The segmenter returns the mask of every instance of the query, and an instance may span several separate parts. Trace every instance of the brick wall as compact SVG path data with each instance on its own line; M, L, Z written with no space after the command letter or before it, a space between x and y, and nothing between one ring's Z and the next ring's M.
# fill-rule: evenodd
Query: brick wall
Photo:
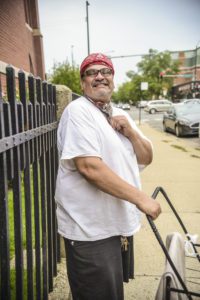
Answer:
M39 25L39 20L38 11L37 0L31 0L31 6L30 13L32 14L33 24L34 28L30 27L26 22L24 0L1 0L0 3L0 60L6 63L22 69L27 72L31 72L35 75L45 79L45 73L43 53L42 42L42 36L40 32Z

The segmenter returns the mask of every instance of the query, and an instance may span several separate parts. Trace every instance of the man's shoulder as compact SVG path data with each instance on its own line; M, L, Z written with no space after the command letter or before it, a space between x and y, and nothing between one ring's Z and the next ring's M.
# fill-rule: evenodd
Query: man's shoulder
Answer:
M63 112L61 119L67 121L65 120L74 119L85 119L89 118L92 114L91 110L91 106L93 106L89 101L82 96L73 101L69 103Z
M77 112L83 110L87 107L87 102L83 96L82 96L78 98L77 99L70 102L65 109L67 111L73 113L73 112Z
M86 99L82 96L80 96L80 97L70 102L67 107L69 108L74 107L78 107L82 105L83 102L84 104L84 99Z

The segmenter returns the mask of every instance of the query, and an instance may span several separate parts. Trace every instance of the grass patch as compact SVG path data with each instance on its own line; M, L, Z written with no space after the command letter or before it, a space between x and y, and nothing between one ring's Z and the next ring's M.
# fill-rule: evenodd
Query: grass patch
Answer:
M11 269L10 272L10 285L11 299L15 299L16 297L16 283L15 285L16 277L16 273L15 269ZM23 293L24 299L28 300L27 289L27 270L24 270L23 273ZM33 291L35 297L36 287L36 282L37 281L33 280ZM33 273L33 278L35 278L35 275L36 273L34 268Z
M178 145L172 144L171 146L175 148L184 152L189 152L183 147Z
M16 293L16 272L15 268L12 264L12 260L15 260L15 243L14 220L14 199L13 194L12 183L11 181L9 185L8 196L8 213L9 229L10 259L10 263L11 267L10 272L11 295L11 299L15 299ZM21 171L21 211L22 221L21 219L22 225L22 243L23 251L25 254L26 246L26 218L25 195L25 188L24 175ZM31 230L32 238L32 248L35 249L35 222L34 199L34 187L33 172L31 168L30 173L30 180L31 202L31 210L32 222L31 226L32 226ZM28 300L27 291L27 280L26 259L24 256L23 284L24 289L23 292L24 299ZM39 205L40 234L40 247L42 247L41 214L41 207L40 200L41 202L40 185L40 173L38 169L38 171ZM35 268L33 271L33 276L34 294L35 292L35 287L36 283L35 276ZM34 256L34 250L33 253ZM33 260L34 262L34 257Z
M200 151L200 148L198 147L196 148L195 149L195 150Z
M14 259L13 258L15 254L15 244L14 223L14 207L13 190L10 188L8 191L8 207L9 227L10 248L10 259ZM22 217L22 241L23 249L27 248L26 247L26 230L25 209L25 194L23 175L21 175L21 207L22 213L21 211ZM33 184L32 171L31 173L31 199L32 203L31 203L32 223L32 236L33 248L35 245L35 233L34 212L34 201L33 188Z

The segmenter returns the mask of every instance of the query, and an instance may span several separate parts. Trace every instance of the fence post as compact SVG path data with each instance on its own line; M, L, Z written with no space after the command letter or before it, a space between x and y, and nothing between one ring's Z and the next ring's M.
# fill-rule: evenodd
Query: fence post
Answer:
M16 279L16 300L22 300L23 298L23 257L22 234L22 218L21 195L21 183L20 160L20 152L19 145L13 148L14 169L13 188L14 213L14 221L15 243L15 257ZM15 77L14 69L9 66L6 68L7 76L7 90L8 100L10 104L11 112L12 133L16 135L19 131L18 117L17 110L16 96Z
M0 155L0 171L1 169L0 176L0 245L4 245L0 247L0 299L5 300L10 300L11 295L10 292L10 264L9 241L9 233L8 210L8 203L7 176L6 153L2 152ZM5 138L4 121L4 115L3 102L0 97L0 139Z
M32 247L33 249L32 236L32 207L31 186L30 163L30 142L28 141L24 144L25 148L25 155L26 161L25 159L24 174L24 185L25 205L25 209L26 231L26 237L27 259L27 283L28 295L28 299L33 299L33 293L34 295L33 286L33 252ZM23 107L23 114L24 126L28 131L29 127L29 120L27 103L26 90L26 81L25 74L22 70L18 73L19 83L19 87L20 99L22 103Z

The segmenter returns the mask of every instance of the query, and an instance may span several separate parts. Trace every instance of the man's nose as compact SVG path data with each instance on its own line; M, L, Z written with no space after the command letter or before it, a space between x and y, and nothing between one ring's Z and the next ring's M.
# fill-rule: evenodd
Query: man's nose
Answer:
M104 77L99 70L98 73L95 78L100 79L98 78L102 79L103 78L104 80Z

